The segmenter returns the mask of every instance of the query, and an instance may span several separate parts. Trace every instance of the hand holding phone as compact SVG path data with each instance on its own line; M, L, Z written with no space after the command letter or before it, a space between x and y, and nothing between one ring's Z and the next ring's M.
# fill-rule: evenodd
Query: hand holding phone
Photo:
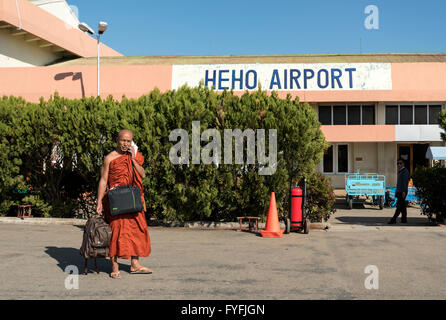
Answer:
M135 158L138 150L138 146L135 144L133 140L132 139L131 146L133 152L132 153L132 158Z

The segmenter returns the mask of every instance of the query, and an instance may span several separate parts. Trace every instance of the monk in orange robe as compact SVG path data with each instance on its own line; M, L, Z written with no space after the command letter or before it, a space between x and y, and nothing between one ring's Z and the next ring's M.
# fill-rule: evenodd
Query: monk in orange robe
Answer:
M150 241L147 224L144 211L134 213L111 216L109 212L108 200L106 196L107 187L111 188L121 185L131 185L133 182L133 173L132 164L135 171L134 184L140 188L141 192L141 199L145 209L145 202L143 196L143 189L142 180L145 176L145 172L143 167L144 157L131 146L133 135L131 131L127 130L121 130L118 137L117 148L105 157L101 172L101 178L98 188L98 199L96 211L98 215L102 215L105 211L105 218L110 225L112 230L112 236L109 255L112 261L112 271L110 275L113 278L121 278L117 259L131 259L131 266L130 270L132 274L148 274L153 272L150 269L142 266L139 262L139 257L148 257L151 251Z

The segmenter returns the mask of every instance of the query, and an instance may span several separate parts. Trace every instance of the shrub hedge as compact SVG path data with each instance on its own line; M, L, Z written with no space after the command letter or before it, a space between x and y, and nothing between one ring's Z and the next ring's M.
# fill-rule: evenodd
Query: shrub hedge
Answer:
M217 93L205 87L192 88L186 87L162 93L156 89L138 99L129 99L124 96L120 102L110 97L105 99L97 98L67 99L56 94L47 101L41 99L40 103L30 103L15 97L4 97L0 102L0 160L0 213L13 213L18 203L30 203L36 206L34 211L46 216L61 217L87 216L94 212L95 200L102 162L105 156L115 148L117 132L125 128L133 131L134 139L145 159L146 177L143 181L148 214L158 219L183 221L194 220L233 221L237 216L250 215L265 217L271 190L275 192L279 207L295 178L312 175L328 145L321 131L317 116L311 106L290 97L281 100L274 91L270 96L264 90L238 96L230 92ZM258 175L259 164L236 164L202 165L193 164L173 165L169 159L169 151L176 142L169 141L169 135L174 129L181 128L189 133L191 142L192 121L200 121L201 132L208 128L217 129L223 138L224 129L266 129L276 129L278 150L276 172L272 175ZM208 142L201 142L203 148Z
M442 167L440 163L437 163L434 167L430 168L421 167L417 167L414 172L412 177L416 188L417 188L417 194L421 201L422 214L427 215L429 219L440 221L444 221L446 218L446 168ZM446 141L446 111L441 111L439 115L439 126L444 130L440 134L443 141Z
M412 176L414 184L417 190L417 194L421 201L422 213L428 216L429 219L435 219L442 222L446 217L446 168L435 166L431 168L423 167L417 167Z

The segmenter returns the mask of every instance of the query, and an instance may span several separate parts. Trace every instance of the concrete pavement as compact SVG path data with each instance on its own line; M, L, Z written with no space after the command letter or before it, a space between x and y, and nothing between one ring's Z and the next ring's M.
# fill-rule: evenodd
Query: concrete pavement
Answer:
M70 225L41 225L0 223L0 281L1 285L0 299L223 299L446 299L446 277L443 271L446 260L446 228L442 226L428 226L426 218L411 207L408 225L386 225L387 221L393 213L393 209L356 208L352 210L339 210L330 221L332 227L328 231L312 230L308 235L292 233L279 239L264 239L253 233L228 230L194 230L182 228L149 227L152 244L152 253L150 257L141 259L142 264L153 269L154 273L150 275L129 275L129 260L120 260L122 278L114 280L108 277L111 268L107 259L98 259L100 274L78 275L78 289L65 289L68 275L65 271L68 266L76 266L82 273L84 260L79 253L82 237L82 227ZM377 276L378 289L366 289L371 275ZM365 268L371 265L376 266L378 273L365 274ZM91 271L94 264L90 261Z
M337 212L329 218L328 223L331 231L338 230L364 229L373 230L409 230L413 229L418 230L432 230L432 225L425 215L421 215L421 211L419 207L415 206L408 206L407 210L408 224L400 224L401 214L397 220L397 224L389 225L387 223L392 217L396 209L394 208L385 207L382 211L376 206L369 205L355 204L352 210L345 209L343 205L337 205Z

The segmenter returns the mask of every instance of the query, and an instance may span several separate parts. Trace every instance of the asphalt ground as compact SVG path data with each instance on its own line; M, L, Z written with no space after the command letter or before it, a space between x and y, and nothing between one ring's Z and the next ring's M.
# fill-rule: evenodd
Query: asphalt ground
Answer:
M430 226L428 220L419 214L419 208L409 208L409 224L386 225L394 209L379 210L373 207L359 206L351 210L340 209L330 220L331 228L327 230L312 230L307 235L294 232L279 238L262 238L256 233L231 230L194 230L183 228L149 227L152 249L151 255L139 261L154 270L152 275L133 275L129 273L130 260L119 260L122 279L110 279L109 274L111 268L109 259L98 259L99 275L94 272L94 262L90 261L90 274L70 275L69 268L77 269L82 274L84 261L79 253L83 230L82 226L64 225L41 225L0 223L0 281L1 285L0 299L87 299L199 300L225 300L229 299L268 300L272 299L295 300L330 299L350 300L361 299L446 299L446 276L443 269L446 264L446 226Z

